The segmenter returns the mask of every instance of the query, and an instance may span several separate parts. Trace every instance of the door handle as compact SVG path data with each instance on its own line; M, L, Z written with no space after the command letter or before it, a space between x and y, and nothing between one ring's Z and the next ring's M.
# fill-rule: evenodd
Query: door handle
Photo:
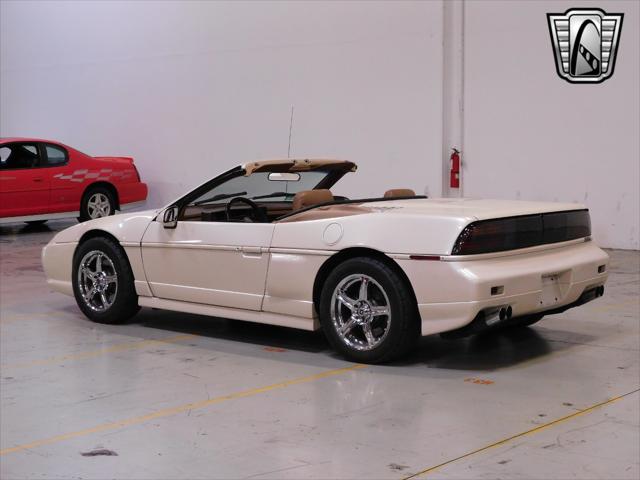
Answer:
M34 178L33 181L36 182L43 182L44 180L44 178L38 177L39 178Z
M258 256L258 257L262 255L262 248L260 247L241 247L241 251L244 256Z

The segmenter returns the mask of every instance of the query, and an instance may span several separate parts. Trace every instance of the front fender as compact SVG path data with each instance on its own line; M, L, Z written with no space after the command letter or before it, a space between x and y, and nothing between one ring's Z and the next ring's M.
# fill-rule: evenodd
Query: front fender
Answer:
M124 249L133 272L136 290L139 295L150 295L142 260L140 242L143 235L150 223L155 218L157 210L110 216L81 223L68 228L60 232L42 249L42 262L49 286L54 290L69 295L73 295L72 282L72 270L73 258L76 248L83 238L102 232L116 239Z
M63 230L53 237L51 243L78 243L87 233L95 231L103 231L109 234L118 240L123 245L134 243L139 244L143 235L149 224L156 216L157 210L147 211L116 215L83 222Z

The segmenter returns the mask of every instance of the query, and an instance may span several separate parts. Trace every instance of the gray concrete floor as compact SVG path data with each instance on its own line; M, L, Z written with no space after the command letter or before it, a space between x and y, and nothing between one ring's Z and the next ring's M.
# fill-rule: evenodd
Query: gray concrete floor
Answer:
M611 275L604 298L545 320L533 328L454 341L424 337L418 351L408 359L388 366L357 366L332 354L322 335L276 327L144 309L131 325L108 326L91 323L78 311L73 299L48 291L40 263L40 250L53 234L70 223L54 222L41 228L0 227L0 369L0 476L4 479L31 478L390 478L423 477L446 478L640 478L639 321L640 253L612 250ZM118 455L82 456L97 449L105 449Z

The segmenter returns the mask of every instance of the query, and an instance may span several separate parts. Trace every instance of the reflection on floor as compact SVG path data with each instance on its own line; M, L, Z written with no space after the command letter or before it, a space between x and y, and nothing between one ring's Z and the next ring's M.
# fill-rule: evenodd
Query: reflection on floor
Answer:
M321 334L241 322L144 309L132 323L121 326L94 325L82 316L71 298L48 291L40 263L40 250L55 232L74 223L54 222L40 227L0 226L0 422L1 438L0 478L404 478L416 473L443 478L636 478L640 475L639 384L640 253L612 250L611 275L604 298L548 319L531 328L452 341L426 336L413 356L391 365L359 368L334 355ZM626 396L578 415L581 411L621 395Z

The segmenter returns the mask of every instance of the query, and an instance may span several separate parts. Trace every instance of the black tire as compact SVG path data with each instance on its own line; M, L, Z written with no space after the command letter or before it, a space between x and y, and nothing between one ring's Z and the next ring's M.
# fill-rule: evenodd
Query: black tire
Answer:
M320 322L325 335L334 349L350 360L362 363L377 363L388 362L405 354L414 347L420 335L420 327L419 316L413 295L403 278L391 267L384 262L371 257L356 257L339 264L326 278L321 294L319 309ZM334 294L339 286L348 293L351 288L360 288L357 283L357 276L369 278L365 291L371 293L372 298L366 301L371 304L363 310L362 302L358 299L359 309L352 309L341 303ZM343 336L338 331L338 324L345 326L352 320L369 324L368 330L373 342L365 335L365 324L356 324ZM368 321L362 319L373 318L366 313L373 311L366 308L383 308L386 301L390 316L382 314ZM334 313L336 318L349 316L349 321L334 320ZM352 301L353 294L348 294L347 299ZM356 318L351 314L355 311L359 312ZM350 281L356 282L350 287ZM376 338L376 331L381 334Z
M124 251L116 241L106 237L94 237L80 244L76 250L73 261L72 282L75 299L80 309L90 320L100 323L113 324L124 323L132 317L139 311L138 300L134 285L134 277L128 260ZM87 291L84 278L79 273L83 259L94 253L96 255L103 254L101 262L105 263L104 271L106 275L114 274L117 279L115 286L109 284L104 292L111 304L103 310L96 309L96 305L105 304L93 296L92 300L88 301L83 297L83 289ZM96 280L89 280L94 285L98 284Z
M94 187L90 187L84 194L81 201L80 210L80 215L77 221L82 222L101 217L115 214L116 204L113 194L108 188L101 186L96 186ZM96 209L92 207L91 201L99 199L101 203L106 202L109 206L104 209L108 208L108 212L101 211L100 213L96 213Z
M48 220L44 219L45 220L38 220L26 221L25 223L29 225L30 226L40 226L46 224Z

